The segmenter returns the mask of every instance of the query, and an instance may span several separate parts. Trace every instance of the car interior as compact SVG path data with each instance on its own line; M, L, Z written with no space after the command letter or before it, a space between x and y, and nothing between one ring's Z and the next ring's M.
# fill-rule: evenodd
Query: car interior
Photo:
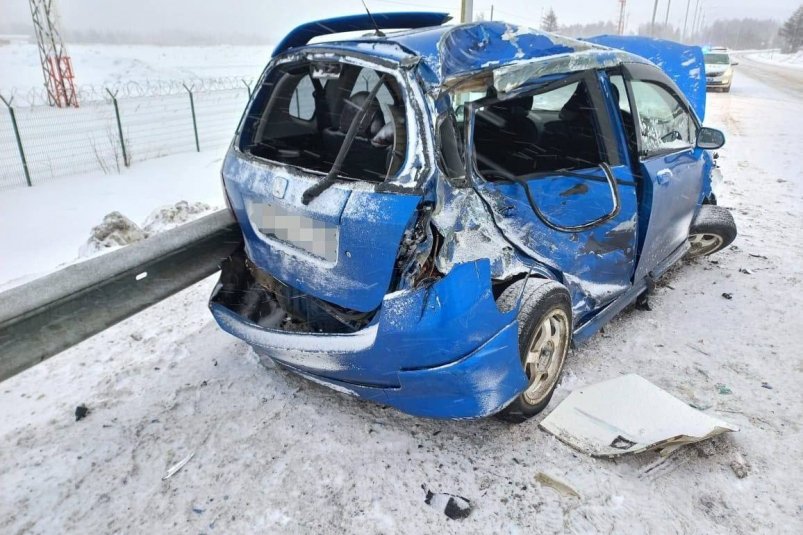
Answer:
M380 81L380 75L372 69L338 64L337 72L322 79L313 77L312 72L320 72L320 68L304 63L277 69L266 80L245 121L240 143L240 149L257 157L320 172L327 172L331 169L355 119L365 106L365 115L355 125L355 135L338 174L345 177L381 182L397 173L404 161L407 143L404 97L395 77L389 76ZM375 97L369 100L370 93L376 84L380 85Z
M478 170L487 179L506 179L553 171L594 167L602 161L594 109L585 82L579 81L546 93L541 93L495 102L477 111L474 129L474 144ZM493 89L487 95L493 97Z

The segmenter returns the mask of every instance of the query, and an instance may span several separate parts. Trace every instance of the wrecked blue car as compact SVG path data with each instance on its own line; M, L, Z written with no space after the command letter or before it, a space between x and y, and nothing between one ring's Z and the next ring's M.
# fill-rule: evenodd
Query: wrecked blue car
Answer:
M221 171L228 202L243 232L243 246L225 261L209 306L219 325L286 369L338 390L419 416L456 419L498 415L510 421L523 421L545 408L557 384L570 346L586 340L622 309L650 290L655 280L682 257L711 254L730 244L737 232L729 211L717 206L710 182L716 165L711 151L725 143L723 133L703 126L706 81L700 49L636 36L574 40L496 21L446 26L447 14L397 13L345 17L305 24L291 32L276 49L245 112ZM363 37L309 44L316 36L360 30Z

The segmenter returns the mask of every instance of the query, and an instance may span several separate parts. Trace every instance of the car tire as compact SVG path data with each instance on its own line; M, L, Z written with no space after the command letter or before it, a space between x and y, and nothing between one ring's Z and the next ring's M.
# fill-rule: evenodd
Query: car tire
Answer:
M702 205L689 230L689 240L690 248L686 256L690 258L694 258L714 254L731 244L737 236L737 228L729 210L720 206L708 204Z
M542 411L548 404L558 383L571 342L572 332L572 314L570 294L564 285L551 280L530 278L517 281L504 290L497 302L501 311L506 312L514 309L521 298L517 315L518 323L519 355L529 382L527 389L496 415L500 419L513 423L521 423Z

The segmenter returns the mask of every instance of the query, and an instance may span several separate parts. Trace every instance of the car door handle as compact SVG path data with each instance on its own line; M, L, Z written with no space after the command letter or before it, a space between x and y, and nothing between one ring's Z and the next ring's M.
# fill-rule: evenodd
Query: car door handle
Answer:
M662 185L667 183L673 176L673 172L669 169L664 169L656 172L656 180L657 184Z

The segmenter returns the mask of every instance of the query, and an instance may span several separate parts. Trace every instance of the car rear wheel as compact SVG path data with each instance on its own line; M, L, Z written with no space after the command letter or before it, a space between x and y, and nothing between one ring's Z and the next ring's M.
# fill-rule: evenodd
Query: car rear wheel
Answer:
M710 255L731 244L736 237L737 231L735 223L729 210L719 206L707 204L702 206L690 229L688 239L690 248L686 256L692 258Z
M531 278L515 282L502 293L498 301L500 310L507 311L514 309L521 295L521 302L518 313L519 351L522 365L528 380L528 387L497 415L500 419L514 423L523 422L542 411L548 404L558 383L571 342L572 328L571 300L567 289L555 281Z

